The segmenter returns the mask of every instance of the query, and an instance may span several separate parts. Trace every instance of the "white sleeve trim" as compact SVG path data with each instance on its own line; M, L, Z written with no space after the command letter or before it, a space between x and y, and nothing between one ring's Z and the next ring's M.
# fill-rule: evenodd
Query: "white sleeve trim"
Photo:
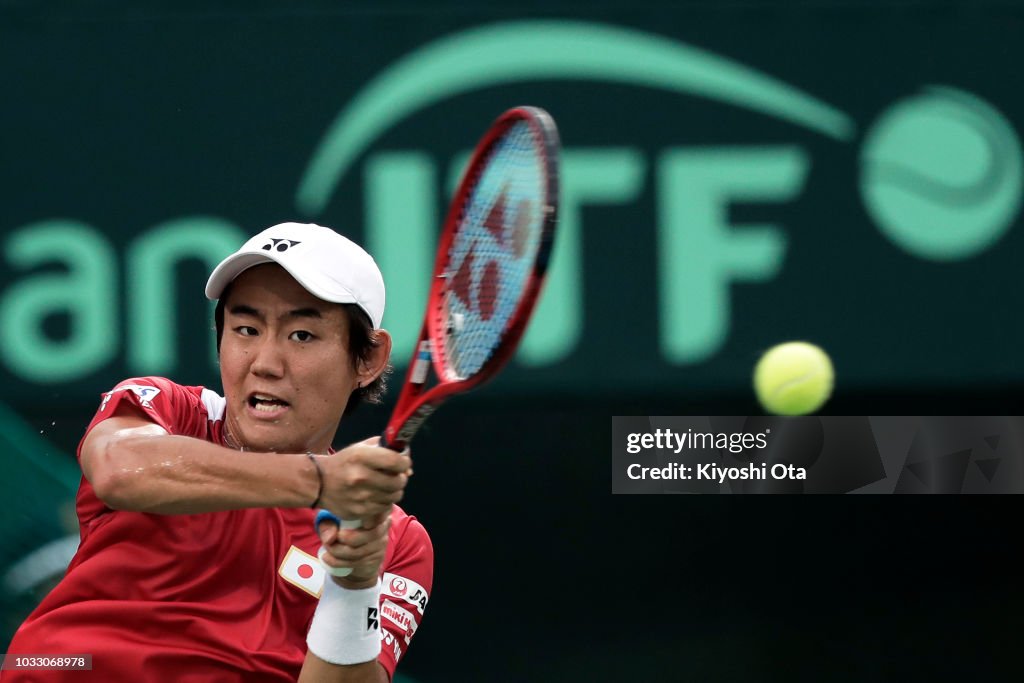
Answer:
M219 421L223 419L226 407L226 399L210 389L203 388L201 394L201 400L208 413L209 420L214 421Z

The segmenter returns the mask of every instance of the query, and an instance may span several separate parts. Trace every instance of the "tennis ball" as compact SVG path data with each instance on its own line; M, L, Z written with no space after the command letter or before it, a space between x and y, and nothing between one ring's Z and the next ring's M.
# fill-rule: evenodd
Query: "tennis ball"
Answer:
M815 412L827 401L833 388L834 372L830 358L821 348L810 343L797 341L780 344L768 350L759 360L754 371L754 387L759 401L766 411L779 415L802 415Z

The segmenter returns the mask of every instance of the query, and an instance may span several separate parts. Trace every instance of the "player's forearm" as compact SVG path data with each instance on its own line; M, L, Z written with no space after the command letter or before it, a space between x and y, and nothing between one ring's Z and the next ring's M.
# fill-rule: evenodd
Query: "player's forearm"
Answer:
M307 651L303 667L297 683L388 683L389 680L385 669L377 660L373 660L359 664L351 665L337 665L326 662L312 653Z
M166 514L187 514L254 507L298 507L312 505L320 484L315 467L304 454L278 454L239 452L204 441L183 436L131 434L109 436L92 448L86 473L99 498L112 508Z

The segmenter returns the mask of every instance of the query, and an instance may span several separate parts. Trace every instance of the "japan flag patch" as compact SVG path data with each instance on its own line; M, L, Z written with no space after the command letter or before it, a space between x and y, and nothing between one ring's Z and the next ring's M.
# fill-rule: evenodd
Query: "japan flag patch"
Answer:
M326 574L325 570L318 559L292 545L289 549L280 566L278 572L282 578L316 598L320 597Z

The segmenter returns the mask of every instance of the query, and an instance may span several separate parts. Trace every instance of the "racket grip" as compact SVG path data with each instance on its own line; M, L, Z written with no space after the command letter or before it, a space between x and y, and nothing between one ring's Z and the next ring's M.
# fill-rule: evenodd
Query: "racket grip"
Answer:
M407 442L403 441L389 441L387 437L387 431L380 436L379 446L385 448L401 453L407 447Z
M362 524L361 520L343 520L338 517L326 509L322 509L317 512L314 522L314 528L319 534L319 526L322 522L327 521L333 522L343 529L353 529L360 528ZM324 562L324 556L326 553L326 548L321 548L319 555L319 560L326 571L332 575L342 577L347 576L352 573L352 568L338 568L330 566Z

